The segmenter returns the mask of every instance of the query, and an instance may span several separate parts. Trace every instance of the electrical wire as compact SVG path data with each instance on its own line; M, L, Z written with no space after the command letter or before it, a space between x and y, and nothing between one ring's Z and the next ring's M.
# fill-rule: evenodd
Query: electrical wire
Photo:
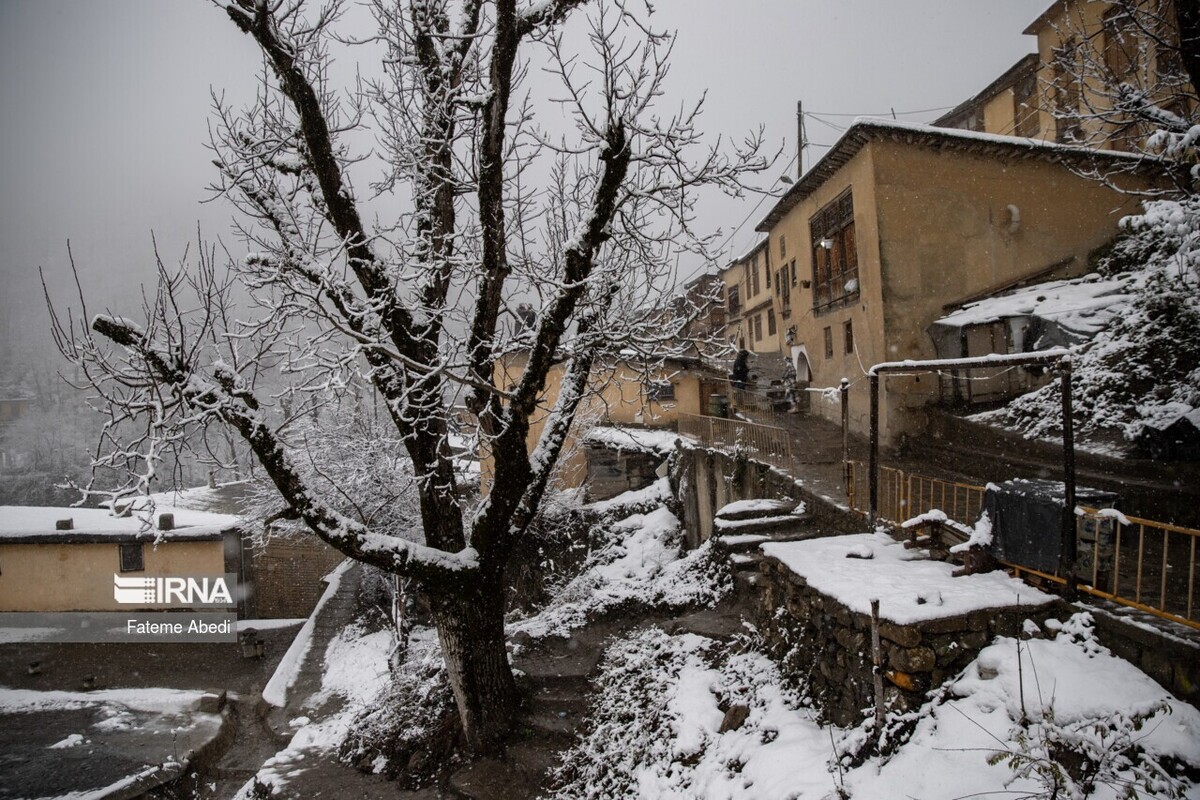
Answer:
M861 117L885 117L894 115L898 116L920 114L949 110L958 106L953 105L951 106L922 109L907 111L895 111L891 109L882 113L867 113L863 112L853 113L821 112L816 112L805 109L803 113L806 115L810 114L829 117L842 117L846 118Z

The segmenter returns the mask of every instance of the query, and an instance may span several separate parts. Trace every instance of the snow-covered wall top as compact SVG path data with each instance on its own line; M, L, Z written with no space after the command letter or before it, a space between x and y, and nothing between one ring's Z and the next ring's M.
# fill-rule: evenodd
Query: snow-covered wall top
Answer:
M1056 599L1000 572L951 577L954 567L948 563L926 560L923 553L905 549L902 543L885 534L867 533L794 542L763 544L762 549L767 556L776 558L820 593L833 598L856 613L870 614L870 600L879 599L880 617L902 625L907 625L964 614L985 609L1044 605Z

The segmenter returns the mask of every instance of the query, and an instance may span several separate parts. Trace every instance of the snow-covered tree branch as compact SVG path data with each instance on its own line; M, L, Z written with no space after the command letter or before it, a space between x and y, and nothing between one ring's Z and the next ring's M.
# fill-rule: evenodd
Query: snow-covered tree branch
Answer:
M143 421L150 450L191 430L219 427L236 432L260 464L283 504L271 518L293 518L348 556L415 580L437 623L466 740L476 753L496 748L517 701L504 643L504 573L509 556L536 516L598 361L631 347L648 360L660 356L689 317L680 310L665 316L679 252L704 253L707 241L692 230L692 205L700 188L739 194L743 177L766 167L754 134L738 149L703 140L696 124L703 105L666 106L670 38L625 0L415 0L369 3L378 34L354 39L341 27L357 10L338 0L321 5L232 0L223 11L265 58L256 101L243 110L216 101L210 141L217 173L212 188L239 212L236 230L247 254L230 258L230 280L218 280L210 262L198 277L163 274L162 289L145 307L145 325L114 315L97 315L88 326L60 319L60 345L87 373L103 404L123 419ZM345 394L351 387L371 387L403 453L414 496L403 514L371 513L304 450L296 431L305 410ZM451 404L461 397L478 417L480 444L494 459L494 478L486 500L475 502L463 492L449 442ZM380 64L337 89L333 54L356 47L377 56ZM565 378L536 447L528 441L555 366L565 361ZM151 488L153 452L128 452L114 435L109 448L140 464L139 489ZM519 355L523 366L512 386L496 386L497 374ZM556 113L538 117L545 100Z

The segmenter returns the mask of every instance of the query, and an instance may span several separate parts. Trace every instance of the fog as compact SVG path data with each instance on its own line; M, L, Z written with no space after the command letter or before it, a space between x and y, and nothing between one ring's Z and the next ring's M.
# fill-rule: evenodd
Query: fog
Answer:
M153 281L152 231L164 260L176 261L198 231L240 253L230 229L231 207L205 190L214 175L206 145L212 92L238 105L250 98L260 61L253 42L235 29L220 8L201 0L8 0L0 6L0 122L3 211L0 215L0 269L4 285L0 307L0 368L22 358L47 356L48 324L37 275L42 268L55 296L71 300L68 239L91 306L136 313L140 283ZM812 165L855 115L895 114L903 120L926 121L973 95L1035 45L1021 30L1047 6L1049 0L880 2L876 0L659 0L653 19L658 28L678 31L669 90L682 100L706 95L705 133L739 138L761 125L780 159L763 183L771 184L784 170L795 175L796 102L804 101L809 147L804 165ZM721 233L725 259L749 247L770 200L713 196L700 199L699 230ZM339 75L352 75L354 53L340 54ZM680 265L685 277L711 266L698 262Z

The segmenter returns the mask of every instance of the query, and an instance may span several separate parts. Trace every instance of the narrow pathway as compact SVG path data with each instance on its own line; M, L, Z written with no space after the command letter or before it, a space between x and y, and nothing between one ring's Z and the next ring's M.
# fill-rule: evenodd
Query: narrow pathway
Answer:
M540 796L563 751L575 743L593 691L590 680L596 676L604 650L614 639L654 625L674 634L689 632L726 641L743 630L743 620L752 616L752 609L743 595L730 595L713 608L677 613L644 610L604 616L575 631L568 638L554 637L536 641L514 659L514 668L520 671L527 700L519 714L504 759L486 759L475 762L453 774L447 787L452 796L480 800L531 800Z

